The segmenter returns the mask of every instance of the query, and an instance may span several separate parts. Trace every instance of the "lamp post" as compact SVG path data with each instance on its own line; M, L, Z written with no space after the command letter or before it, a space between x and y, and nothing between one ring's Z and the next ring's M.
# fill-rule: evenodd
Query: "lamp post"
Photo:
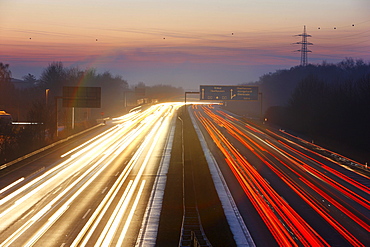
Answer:
M62 99L64 97L59 96L55 96L55 105L56 121L56 135L58 138L58 99Z
M48 106L48 102L49 90L51 89L45 89L45 98L46 108Z
M263 122L263 101L262 92L259 93L260 97L260 118Z

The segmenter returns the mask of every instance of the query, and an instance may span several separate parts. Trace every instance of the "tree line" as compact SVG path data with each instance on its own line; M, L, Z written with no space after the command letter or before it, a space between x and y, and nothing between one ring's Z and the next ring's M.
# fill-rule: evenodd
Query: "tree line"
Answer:
M370 62L367 63L360 59L347 58L337 63L329 63L324 61L320 64L310 64L306 66L297 66L280 70L262 75L258 81L241 84L258 86L260 94L258 101L247 102L243 101L227 102L226 109L251 119L266 119L267 123L274 124L282 128L291 130L304 135L312 140L322 140L339 144L343 144L365 153L370 154Z
M291 85L292 88L285 95L286 98L280 96L280 105L271 105L264 114L268 121L278 125L307 135L313 138L318 137L325 138L346 144L356 149L360 149L366 152L370 151L370 63L366 63L361 60L355 60L348 58L336 64L323 63L320 65L299 66L285 71L279 71L261 78L260 83L263 89L266 89L268 95L272 93L274 88L277 88L284 83ZM279 80L284 76L285 82ZM279 102L275 97L275 103ZM279 94L283 94L280 90Z
M0 62L0 110L4 110L12 115L13 120L40 123L21 127L12 125L0 126L0 164L9 161L46 145L59 139L96 124L96 119L100 118L120 116L127 112L131 107L136 106L140 103L149 103L153 101L158 102L170 100L175 96L183 96L183 89L167 85L146 86L142 81L132 86L119 75L113 75L108 71L99 74L95 68L83 70L77 67L67 67L61 62L52 62L43 70L39 78L31 74L23 76L23 82L30 86L23 88L17 88L12 81L12 73L9 65ZM62 100L57 98L62 96L64 86L74 86L101 87L101 108L93 109L76 109L76 116L81 115L80 119L73 130L67 122L72 120L70 110L62 107ZM56 114L61 124L66 126L57 138L56 133L57 121Z

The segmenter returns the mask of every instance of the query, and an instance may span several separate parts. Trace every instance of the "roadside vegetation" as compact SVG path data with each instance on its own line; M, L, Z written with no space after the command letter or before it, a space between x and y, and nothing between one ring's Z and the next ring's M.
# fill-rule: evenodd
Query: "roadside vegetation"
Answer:
M263 117L260 113L260 101L256 102L244 103L237 102L228 104L228 109L242 115L256 119L264 118L267 122L281 128L292 131L314 141L319 144L356 158L361 162L369 162L370 156L370 64L363 61L348 58L336 64L324 62L316 65L298 66L285 70L281 70L261 76L258 82L250 83L258 86L263 95Z
M346 144L354 149L359 149L369 152L370 140L370 64L366 64L361 61L346 60L338 64L326 64L315 66L311 66L306 69L310 72L297 84L288 101L284 106L271 107L267 110L265 115L268 120L274 123L297 132L305 134L313 138L317 137L326 138L337 142Z
M83 70L77 67L65 67L62 62L52 62L43 70L39 78L31 74L24 75L21 87L17 86L12 77L10 65L0 63L0 110L11 114L14 122L32 122L32 125L0 125L0 164L8 162L67 136L85 129L97 124L97 120L109 117L116 117L124 114L133 107L140 105L173 100L183 95L183 89L165 85L146 86L142 81L130 86L127 81L120 76L112 74L108 71L99 74L95 68ZM90 109L84 108L76 108L74 112L75 123L72 129L72 110L62 106L63 86L86 87L101 87L101 108ZM59 128L59 133L56 137L57 124Z

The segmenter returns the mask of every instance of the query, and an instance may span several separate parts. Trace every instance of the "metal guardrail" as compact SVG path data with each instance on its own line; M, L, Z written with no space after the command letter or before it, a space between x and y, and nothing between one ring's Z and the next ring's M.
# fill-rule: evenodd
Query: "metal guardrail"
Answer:
M198 247L205 246L210 247L212 246L206 236L203 229L200 219L197 207L186 207L184 210L183 222L182 226L181 237L179 246L182 247L188 246L193 247Z

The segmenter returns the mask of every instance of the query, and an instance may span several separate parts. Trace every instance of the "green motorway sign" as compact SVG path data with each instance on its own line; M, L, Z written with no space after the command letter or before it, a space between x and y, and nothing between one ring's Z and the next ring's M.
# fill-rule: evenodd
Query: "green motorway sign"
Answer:
M200 88L200 100L214 100L218 101L235 100L258 101L258 87L256 86L230 86L208 85L201 85Z

